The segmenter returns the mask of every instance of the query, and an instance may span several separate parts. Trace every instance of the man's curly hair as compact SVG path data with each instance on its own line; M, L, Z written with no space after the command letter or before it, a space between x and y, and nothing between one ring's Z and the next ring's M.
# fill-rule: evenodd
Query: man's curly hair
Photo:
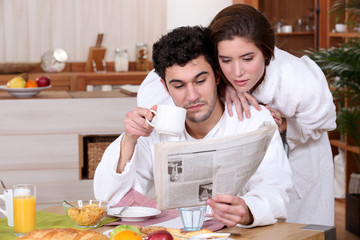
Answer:
M213 50L207 29L200 26L186 26L177 28L162 36L153 46L153 61L155 72L165 81L165 73L167 68L174 65L185 66L190 61L202 55L204 56L206 60L211 66L215 75L216 63L213 56Z

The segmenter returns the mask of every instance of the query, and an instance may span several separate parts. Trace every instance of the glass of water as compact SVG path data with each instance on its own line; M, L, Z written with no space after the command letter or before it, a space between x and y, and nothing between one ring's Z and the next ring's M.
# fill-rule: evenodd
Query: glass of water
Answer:
M201 229L205 218L207 206L203 206L189 207L180 208L178 209L181 217L184 228L184 230L189 231L196 231Z

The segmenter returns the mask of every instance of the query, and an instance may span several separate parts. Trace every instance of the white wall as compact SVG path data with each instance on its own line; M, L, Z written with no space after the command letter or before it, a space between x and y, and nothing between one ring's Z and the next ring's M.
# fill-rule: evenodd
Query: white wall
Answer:
M216 14L222 9L232 4L233 0L167 0L167 29L170 30L177 27L182 26L191 25L201 25L206 27L211 21Z

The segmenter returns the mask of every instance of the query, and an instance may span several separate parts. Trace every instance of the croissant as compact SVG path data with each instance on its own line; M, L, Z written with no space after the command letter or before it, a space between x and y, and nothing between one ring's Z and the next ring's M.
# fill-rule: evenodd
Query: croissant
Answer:
M27 234L20 238L18 239L27 240L61 240L108 240L108 237L100 233L90 230L80 230L69 228L55 228L51 229L41 229L35 230Z

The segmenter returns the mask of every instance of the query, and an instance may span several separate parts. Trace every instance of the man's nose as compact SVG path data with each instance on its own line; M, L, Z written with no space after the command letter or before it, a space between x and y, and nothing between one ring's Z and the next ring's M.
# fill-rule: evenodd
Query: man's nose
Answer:
M187 99L189 99L191 101L197 100L199 98L199 94L195 87L191 84L190 84L187 89Z

